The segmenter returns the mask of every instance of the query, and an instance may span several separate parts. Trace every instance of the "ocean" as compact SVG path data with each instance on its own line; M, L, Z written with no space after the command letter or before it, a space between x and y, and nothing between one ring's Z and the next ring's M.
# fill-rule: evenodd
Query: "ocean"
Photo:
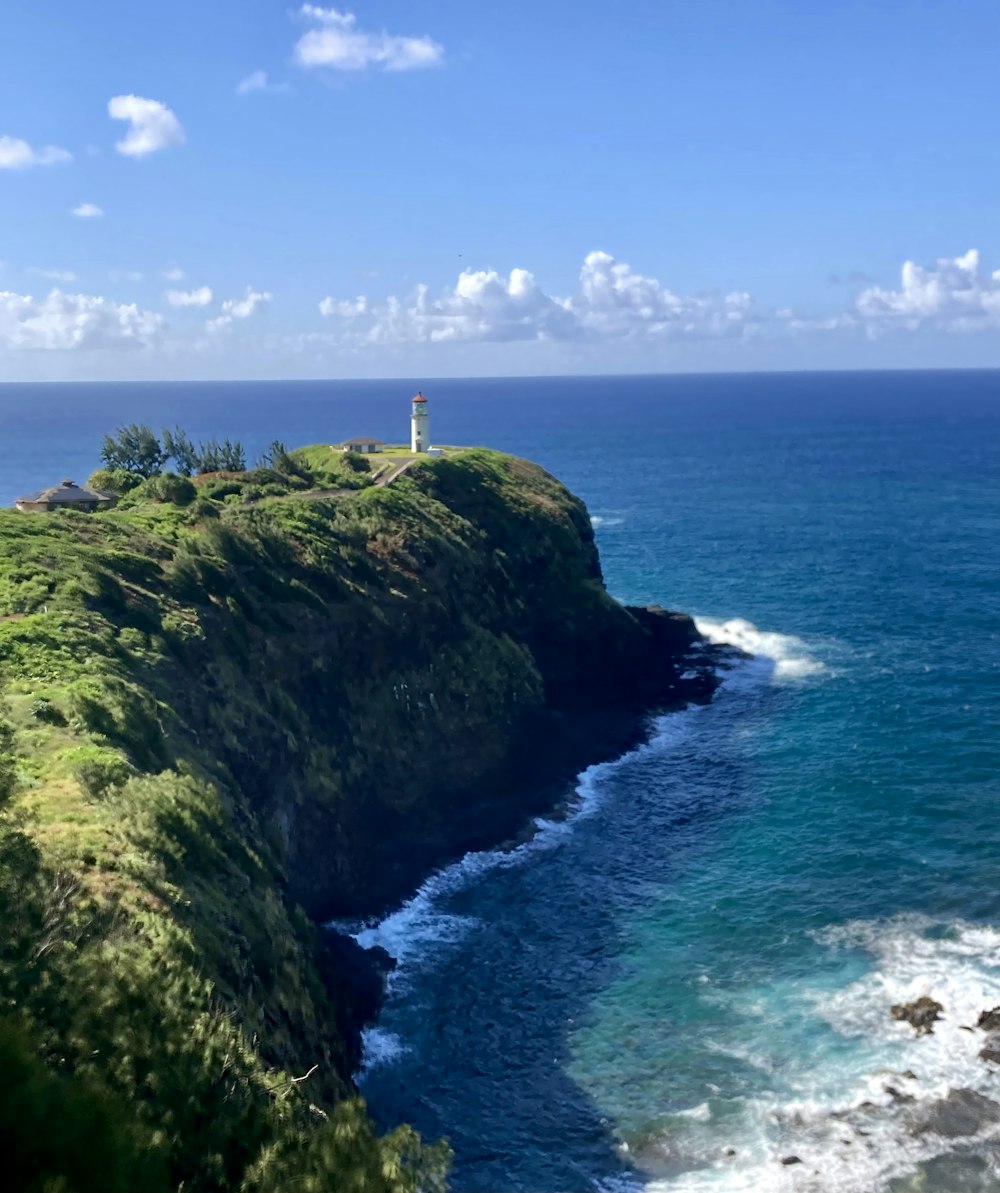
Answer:
M480 443L536 459L588 502L609 588L620 599L690 610L713 640L737 643L756 657L728 672L714 703L659 719L641 749L581 774L568 820L540 821L536 838L513 853L476 854L430 880L404 909L358 932L363 942L384 944L399 960L380 1021L367 1035L362 1090L382 1127L406 1121L455 1147L454 1189L477 1193L545 1190L896 1193L1000 1190L1000 1128L983 1102L959 1135L934 1118L936 1103L957 1088L999 1094L997 1071L978 1057L983 1034L964 1030L1000 1001L1000 380L994 371L419 381L431 403L432 437L447 443ZM243 438L253 456L277 437L291 445L364 435L403 440L414 384L0 385L0 501L97 467L101 434L128 420L187 427L193 435ZM919 1038L890 1014L892 1004L927 994L945 1007L933 1034Z

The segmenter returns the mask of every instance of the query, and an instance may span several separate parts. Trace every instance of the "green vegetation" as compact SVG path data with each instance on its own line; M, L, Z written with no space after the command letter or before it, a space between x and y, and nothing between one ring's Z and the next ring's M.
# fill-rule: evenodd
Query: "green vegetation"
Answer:
M586 510L558 482L533 465L481 450L417 464L391 486L373 488L367 461L316 447L290 452L276 443L257 469L190 479L157 472L134 485L114 511L30 517L0 510L0 665L7 711L0 722L0 1056L8 1086L0 1099L0 1140L21 1187L56 1193L135 1188L274 1193L286 1189L413 1193L442 1189L448 1149L424 1144L406 1127L377 1139L350 1085L363 1000L332 959L313 920L372 909L397 889L400 846L442 834L480 780L494 773L549 696L577 692L608 652L638 641L638 627L604 592ZM135 452L109 462L152 467L146 437L133 427ZM40 1155L41 1124L57 1119L66 1132ZM93 1139L92 1166L71 1141Z
M147 479L158 475L169 460L174 460L178 474L184 477L221 471L243 472L247 467L244 446L238 441L212 439L196 446L182 428L165 429L161 440L149 426L142 424L132 424L118 428L115 433L104 437L100 454L106 471L120 486L123 477Z

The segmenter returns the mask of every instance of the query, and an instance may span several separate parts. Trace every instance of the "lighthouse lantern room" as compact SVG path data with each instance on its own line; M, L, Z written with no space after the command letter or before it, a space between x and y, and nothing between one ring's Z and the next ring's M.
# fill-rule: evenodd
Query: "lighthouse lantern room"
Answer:
M411 450L415 453L423 453L427 451L430 445L429 422L428 402L421 391L412 400L411 429Z

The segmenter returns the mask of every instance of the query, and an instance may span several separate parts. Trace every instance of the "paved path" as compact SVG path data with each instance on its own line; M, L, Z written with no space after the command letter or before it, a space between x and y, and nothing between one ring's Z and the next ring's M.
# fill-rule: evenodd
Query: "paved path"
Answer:
M392 463L375 478L374 483L377 486L382 486L390 483L408 470L413 464L417 462L417 457L409 457L397 462Z
M416 463L419 457L413 456L394 461L381 471L373 480L373 487L381 487L390 483L406 472L410 467ZM320 499L339 498L363 491L356 489L341 489L321 489L288 493L271 499L281 501L297 499Z

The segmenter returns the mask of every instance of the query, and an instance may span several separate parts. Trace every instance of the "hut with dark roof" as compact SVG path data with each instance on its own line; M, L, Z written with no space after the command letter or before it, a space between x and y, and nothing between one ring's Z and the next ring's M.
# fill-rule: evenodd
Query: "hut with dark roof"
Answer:
M116 495L105 491L90 489L76 484L67 478L58 485L43 489L32 495L19 498L15 501L16 508L24 512L48 512L59 509L74 509L86 512L91 512L112 507L118 500Z
M385 442L378 439L367 437L356 437L343 442L340 446L342 451L346 452L350 451L357 452L364 454L370 454L381 452L385 446Z

